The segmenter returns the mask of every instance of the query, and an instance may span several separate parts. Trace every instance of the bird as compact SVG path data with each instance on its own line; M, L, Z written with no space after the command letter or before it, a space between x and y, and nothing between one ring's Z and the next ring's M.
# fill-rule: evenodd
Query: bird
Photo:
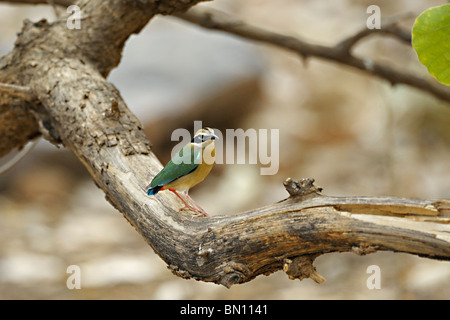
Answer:
M212 128L204 127L196 132L191 142L185 145L152 180L146 189L147 195L153 196L164 190L170 190L186 205L178 210L188 209L198 213L197 216L208 216L204 209L197 205L188 194L190 188L203 181L210 172L213 166L215 159L215 149L214 140L219 139ZM182 192L185 196L183 198L178 192Z

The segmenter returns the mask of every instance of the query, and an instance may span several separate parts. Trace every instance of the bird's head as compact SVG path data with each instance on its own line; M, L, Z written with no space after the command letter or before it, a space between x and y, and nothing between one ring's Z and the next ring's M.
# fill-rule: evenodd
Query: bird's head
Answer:
M195 146L203 148L203 149L209 145L214 142L215 139L218 139L218 136L214 134L214 130L212 128L206 127L197 131L195 135L191 141Z

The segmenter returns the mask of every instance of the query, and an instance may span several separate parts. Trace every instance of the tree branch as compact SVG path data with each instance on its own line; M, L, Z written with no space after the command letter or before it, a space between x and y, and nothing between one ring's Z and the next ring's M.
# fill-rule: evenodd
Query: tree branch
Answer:
M398 84L405 84L431 94L436 97L446 102L450 102L450 88L444 86L437 83L433 83L418 76L413 75L376 62L369 59L364 59L353 56L350 51L357 42L363 38L375 33L382 33L394 35L404 41L409 39L406 32L402 30L393 22L386 25L381 29L377 29L371 30L365 29L333 46L324 46L307 42L299 38L274 32L255 26L247 24L222 12L211 9L196 7L185 13L176 13L175 16L189 22L199 25L203 27L233 34L248 39L269 44L292 51L299 55L304 59L311 57L315 57L355 68L388 81L393 85Z
M2 92L6 93L11 96L21 98L26 101L31 102L36 98L33 93L33 92L30 87L25 87L12 84L0 83L0 92Z
M182 10L193 4L175 0L159 1L108 1L93 0L82 2L84 13L90 18L103 9L107 14L84 20L82 32L67 29L59 23L50 24L45 21L34 23L26 22L13 50L0 69L0 82L8 83L8 76L13 74L19 86L31 88L36 100L29 106L47 139L61 142L76 155L89 171L95 182L105 193L107 199L129 222L167 264L172 272L181 277L213 282L229 287L235 284L249 281L259 275L283 270L292 278L312 277L318 283L325 281L313 267L313 260L322 253L351 251L360 254L383 250L408 253L435 259L450 260L450 206L448 201L425 201L391 198L340 198L323 196L310 178L299 181L287 180L285 184L290 196L278 203L232 216L219 216L211 218L193 218L192 212L178 211L182 204L174 194L163 192L154 197L147 196L144 188L162 167L155 155L151 151L150 144L143 133L141 123L129 110L115 87L103 77L115 66L126 38L145 24L156 12ZM115 39L111 30L101 31L103 27L117 25L124 21L129 24ZM102 60L106 52L115 58ZM117 34L121 31L113 27Z
M34 115L29 109L32 104L38 102L32 90L29 86L22 86L3 82L9 82L16 81L16 77L5 72L0 72L0 157L4 156L16 148L21 149L28 141L37 137L40 135L39 125ZM9 62L10 55L0 58L0 69Z

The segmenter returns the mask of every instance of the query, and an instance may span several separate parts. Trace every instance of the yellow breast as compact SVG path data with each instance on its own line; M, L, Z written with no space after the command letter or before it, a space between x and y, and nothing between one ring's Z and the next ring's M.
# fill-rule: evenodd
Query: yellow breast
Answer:
M178 191L187 191L191 188L204 180L210 172L213 166L215 157L215 149L213 145L210 159L205 160L203 152L202 155L202 161L200 165L194 171L189 174L179 178L172 182L164 186L165 189L174 189Z

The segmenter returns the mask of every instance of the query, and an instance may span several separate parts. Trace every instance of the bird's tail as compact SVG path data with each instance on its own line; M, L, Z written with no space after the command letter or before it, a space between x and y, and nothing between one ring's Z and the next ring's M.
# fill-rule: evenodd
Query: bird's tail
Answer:
M156 186L152 188L148 188L147 193L147 195L156 195L162 188L162 186Z

